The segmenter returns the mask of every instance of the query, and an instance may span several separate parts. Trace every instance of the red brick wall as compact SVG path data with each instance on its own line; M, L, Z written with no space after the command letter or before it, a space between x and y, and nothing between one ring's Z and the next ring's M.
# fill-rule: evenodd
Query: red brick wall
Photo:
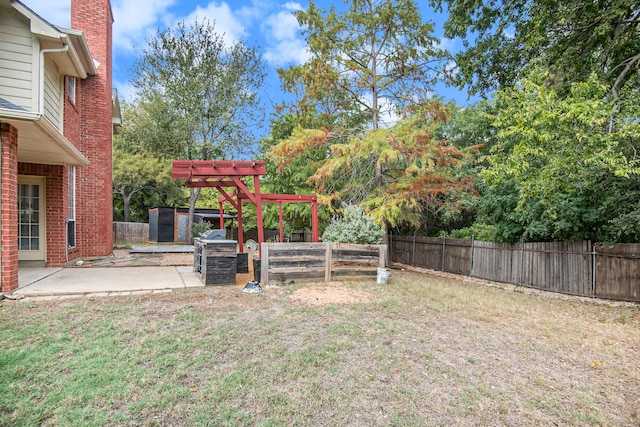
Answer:
M71 27L83 31L94 59L100 63L97 75L78 82L78 92L76 96L76 106L80 115L80 135L78 148L90 160L90 166L77 168L76 190L77 256L103 256L111 253L113 248L112 179L112 16L109 0L71 0Z
M18 133L17 129L6 123L0 123L1 169L0 220L0 291L7 292L17 289L18 285L18 227L17 190L17 159Z
M46 217L46 262L48 267L61 267L65 265L66 261L66 224L65 220L66 216L67 192L66 170L65 166L24 163L18 163L18 175L40 176L45 177Z
M67 81L65 77L64 92L65 96L64 107L64 136L77 147L81 149L81 136L80 115L78 101L80 81L76 81L76 101L74 104L69 100L68 93ZM67 210L68 194L68 169L65 168L63 176L64 215L66 219L68 214ZM66 223L65 221L64 238L64 249L67 250L67 256L68 260L73 260L78 256L79 250L78 246L70 250L67 249L66 234ZM76 175L80 168L76 168ZM57 239L53 237L51 239Z

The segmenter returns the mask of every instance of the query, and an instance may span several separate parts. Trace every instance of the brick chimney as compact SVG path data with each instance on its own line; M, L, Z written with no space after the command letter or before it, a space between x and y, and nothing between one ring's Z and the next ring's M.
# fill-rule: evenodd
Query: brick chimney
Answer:
M77 102L80 123L79 148L91 163L87 166L76 168L76 219L77 249L76 256L83 257L109 255L113 249L112 175L112 34L113 16L109 0L71 0L71 27L83 32L94 60L98 62L97 68L98 74L78 82L79 88Z

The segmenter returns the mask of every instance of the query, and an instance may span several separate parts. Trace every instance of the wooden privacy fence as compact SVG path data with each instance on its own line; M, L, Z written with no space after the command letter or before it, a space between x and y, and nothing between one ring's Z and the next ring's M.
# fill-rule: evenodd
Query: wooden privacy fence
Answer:
M505 282L545 290L575 295L633 301L640 301L640 244L620 244L611 248L587 241L573 242L496 243L462 239L451 239L411 236L391 236L390 261L458 274L462 274L494 281Z
M128 243L137 244L149 242L149 223L119 222L113 222L113 236L114 244L124 244Z
M262 244L261 265L261 283L299 281L319 281L369 279L375 280L378 267L384 267L386 263L386 245L362 245L325 242L317 243L270 243L266 242Z

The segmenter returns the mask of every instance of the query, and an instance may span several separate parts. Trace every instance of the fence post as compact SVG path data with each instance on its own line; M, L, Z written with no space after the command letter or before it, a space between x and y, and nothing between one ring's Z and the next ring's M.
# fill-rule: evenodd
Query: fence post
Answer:
M446 238L443 238L442 256L442 272L445 272L445 260L446 242Z
M391 261L387 262L386 253L387 255L387 246L383 244L379 245L378 244L379 250L379 262L378 266L382 268L386 267L389 265L390 267Z
M522 236L521 239L520 261L519 283L518 286L522 286L523 276L523 270L524 246L524 236Z
M474 250L475 234L472 234L471 244L471 248L470 265L469 276L472 277L473 268L474 258Z
M591 243L591 241L589 241L589 243L592 247L592 282L591 291L592 297L596 297L596 275L597 267L596 254L597 256L596 249L596 245Z
M389 233L389 238L388 257L388 261L390 265L393 261L393 234L391 230Z
M261 249L261 259L260 257L261 272L260 283L262 283L262 286L267 286L269 282L269 242L264 242L260 245Z
M411 265L414 266L415 266L415 249L416 239L416 235L418 231L417 230L414 232L413 239L412 254Z
M332 256L333 244L330 242L326 242L325 263L325 282L329 283L332 279Z

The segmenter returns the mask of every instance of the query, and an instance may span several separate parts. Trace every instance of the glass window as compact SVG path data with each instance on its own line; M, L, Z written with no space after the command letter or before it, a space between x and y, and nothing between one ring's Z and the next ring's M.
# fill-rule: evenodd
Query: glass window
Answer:
M76 100L76 78L68 76L67 79L67 92L68 98L71 102L75 104Z
M75 208L76 182L76 170L75 166L68 166L68 196L67 219L67 243L69 248L73 248L76 247L76 212Z

